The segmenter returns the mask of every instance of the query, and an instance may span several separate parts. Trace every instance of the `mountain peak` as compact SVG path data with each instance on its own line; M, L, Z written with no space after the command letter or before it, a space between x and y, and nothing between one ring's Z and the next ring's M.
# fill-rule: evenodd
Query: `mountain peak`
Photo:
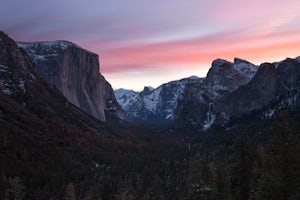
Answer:
M243 76L248 78L248 81L250 81L256 73L258 69L259 68L255 65L245 60L238 58L234 58L234 67L235 71Z
M239 64L243 63L252 64L253 66L253 64L246 60L239 58L234 58L234 64Z
M154 90L154 88L150 86L145 86L142 92L141 93L142 95L146 95L150 93Z
M219 67L225 64L232 64L232 63L224 59L223 59L217 58L219 59L215 59L212 63L212 67Z
M144 90L150 90L150 91L154 90L154 88L150 86L146 86L145 85Z
M197 76L191 76L186 79L195 80L199 79L199 77Z
M253 77L257 71L257 67L251 63L247 61L237 58L235 58L233 63L223 59L217 59L213 61L212 66L209 71L208 70L207 76L204 81L205 85L224 90L230 90L230 91L234 90L240 86L245 84L249 82Z

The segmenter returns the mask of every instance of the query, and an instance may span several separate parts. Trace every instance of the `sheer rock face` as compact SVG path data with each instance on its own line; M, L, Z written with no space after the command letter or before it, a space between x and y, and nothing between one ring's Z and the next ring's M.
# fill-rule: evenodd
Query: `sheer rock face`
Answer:
M267 105L271 100L275 98L275 93L276 87L275 85L276 81L276 77L275 66L271 64L263 64L260 68L257 74L250 83L240 88L235 91L224 96L214 103L214 111L218 113L223 112L232 115L237 116L248 113L254 110L259 109Z
M300 62L295 59L287 59L279 63L265 63L260 66L259 70L252 80L246 85L229 94L226 95L219 99L214 105L214 112L219 113L225 112L232 116L238 116L250 113L250 112L263 109L271 105L285 104L285 106L300 106L299 98L300 94Z
M209 129L212 125L219 125L223 126L232 119L238 119L245 116L259 115L260 119L271 118L277 110L283 106L287 106L291 109L296 109L300 107L300 57L294 59L289 59L276 63L264 63L258 67L242 59L235 58L233 63L220 59L213 61L212 66L209 71L206 78L200 79L185 79L164 84L155 89L145 88L143 92L139 93L132 91L120 90L116 91L116 95L120 103L123 107L130 119L135 120L140 119L148 122L154 119L160 122L168 120L179 128L192 128L205 130Z
M87 113L103 121L115 121L124 119L124 112L117 102L110 84L105 79L99 72L99 66L98 55L83 49L73 43L65 41L55 41L52 42L17 43L18 45L26 50L35 63L38 71L49 83L59 89L70 102Z
M54 122L60 124L64 124L64 127L78 128L87 131L93 132L101 135L112 134L107 129L102 122L88 115L69 103L67 99L63 96L61 92L54 88L44 80L36 70L35 66L30 57L24 49L18 47L16 43L4 33L0 31L0 92L1 100L0 113L3 113L8 116L0 120L14 119L6 122L9 123L19 125L29 126L33 124L26 124L27 121L39 121L41 126L35 128L41 129L41 127L47 126L47 123ZM20 113L16 112L20 108L25 111ZM17 116L9 118L10 115ZM18 105L17 107L11 105Z
M187 127L185 128L207 126L215 121L215 115L212 114L213 108L213 103L226 94L234 91L241 86L249 83L256 73L258 69L258 67L242 59L235 58L233 63L220 59L215 60L212 64L212 66L208 73L206 78L191 77L177 81L173 81L162 85L155 89L145 87L143 91L139 93L129 90L122 89L115 91L116 96L118 101L122 106L126 113L129 119L134 121L151 122L155 121L160 123L165 122L173 123L178 127Z
M209 71L207 77L202 84L191 84L187 86L182 99L178 103L176 114L175 123L178 127L201 128L204 130L214 124L224 126L232 117L236 119L254 113L258 113L262 118L269 118L273 116L275 112L283 106L293 109L300 107L300 62L298 58L295 59L287 59L278 63L264 63L254 71L251 65L245 61L237 60L233 63L221 60L214 61L212 67ZM243 72L238 74L234 68L236 64L241 66L245 69L240 68L238 72Z
M225 90L232 91L238 88L239 86L247 84L253 77L257 71L258 68L254 65L244 60L237 58L235 58L233 63L220 59L213 61L212 66L209 71L206 78L205 77L204 85L210 87L217 89L219 88Z
M252 64L247 61L241 59L235 58L233 63L221 59L217 59L213 61L212 66L209 71L206 78L205 77L202 83L192 83L187 85L183 95L184 98L179 99L177 108L175 112L175 123L174 123L177 127L192 128L202 128L206 129L210 127L214 122L215 124L216 116L214 112L213 114L214 103L224 96L236 90L240 87L249 83L249 81L253 78L257 71L258 67Z

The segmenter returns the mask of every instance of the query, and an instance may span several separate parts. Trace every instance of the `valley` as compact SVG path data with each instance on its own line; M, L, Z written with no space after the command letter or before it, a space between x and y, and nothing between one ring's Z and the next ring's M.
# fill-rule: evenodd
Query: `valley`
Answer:
M247 61L236 58L233 63L220 59L214 60L206 77L200 78L193 76L164 84L156 88L147 87L141 92L121 89L114 91L99 71L98 55L83 49L75 44L66 41L26 43L16 42L4 33L0 33L0 199L139 199L176 199L181 200L188 199L299 199L300 195L300 159L300 96L300 58L287 59L277 63L267 63L257 66Z

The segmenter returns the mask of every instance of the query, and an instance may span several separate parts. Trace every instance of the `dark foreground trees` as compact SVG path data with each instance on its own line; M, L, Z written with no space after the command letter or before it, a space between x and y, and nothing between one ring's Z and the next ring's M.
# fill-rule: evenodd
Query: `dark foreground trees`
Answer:
M262 142L257 142L256 136L251 129L244 129L236 134L232 133L211 133L193 134L185 133L179 134L162 131L156 135L143 134L140 128L138 133L121 136L117 138L99 137L70 128L66 129L60 126L50 127L42 134L36 134L23 132L14 127L1 125L0 144L0 199L100 199L104 200L115 199L170 199L187 200L192 199L222 200L239 199L243 200L278 199L286 199L293 200L300 199L300 147L299 132L285 113L279 113L270 137Z
M256 190L256 195L257 199L267 199L282 200L289 199L293 200L296 199L300 199L300 140L299 133L294 129L294 125L292 121L288 120L287 112L281 111L283 112L278 113L277 120L274 127L273 134L267 147L264 157L262 165L261 174L259 178Z

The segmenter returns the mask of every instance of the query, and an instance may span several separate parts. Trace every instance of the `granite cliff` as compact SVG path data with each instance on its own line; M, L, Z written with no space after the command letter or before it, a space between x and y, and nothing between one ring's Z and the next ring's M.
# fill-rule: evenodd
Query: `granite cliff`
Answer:
M100 135L110 135L110 132L101 121L97 120L83 112L73 105L69 103L67 99L61 94L61 92L51 86L36 72L35 66L30 58L24 49L18 47L16 43L4 33L0 31L0 124L11 128L15 132L24 132L35 135L42 134L54 128L74 130L76 129L91 132ZM50 124L57 124L55 127Z
M235 58L233 63L219 58L212 62L212 66L208 72L206 77L201 79L194 77L171 82L162 85L155 89L147 87L139 93L129 90L122 89L115 91L117 99L124 109L129 119L133 121L138 121L146 123L166 123L173 124L178 128L183 128L203 130L207 130L213 126L224 126L231 121L257 113L256 118L263 119L269 119L273 117L275 112L283 107L287 107L292 110L298 109L300 102L300 58L293 59L289 59L276 63L265 63L259 66L259 67L245 60Z
M205 130L209 129L213 125L224 126L233 119L237 120L249 116L255 116L262 120L273 117L276 112L284 107L289 109L292 112L300 107L300 103L299 99L300 93L300 65L299 58L293 59L289 58L285 60L277 63L264 63L257 67L246 61L235 59L234 64L227 61L218 60L214 61L212 67L209 71L207 76L202 84L191 84L187 85L183 96L178 103L175 121L176 126L182 128L195 128Z
M218 101L221 97L234 91L243 85L247 84L253 77L256 73L258 68L254 65L246 61L241 59L235 58L233 63L225 60L217 59L211 63L212 65L202 83L191 83L187 85L182 97L179 99L177 108L175 112L175 126L182 128L193 128L207 130L215 122L216 118L212 111L214 102Z
M105 122L115 122L124 119L124 112L117 102L110 84L105 79L99 72L99 59L97 54L88 51L68 41L56 41L52 42L37 42L29 43L19 42L18 46L24 48L36 65L37 70L50 84L54 86L73 104L87 113Z
M289 58L278 63L265 63L260 66L258 71L251 81L246 85L243 86L231 93L224 96L214 103L213 110L218 117L221 113L225 113L230 116L236 117L256 111L262 111L266 116L270 115L281 106L292 107L300 107L300 64L299 60Z
M140 93L129 90L120 89L115 91L116 98L125 111L129 120L142 122L145 123L166 123L173 124L177 127L184 128L199 128L208 129L215 121L215 115L211 113L213 103L224 95L232 92L241 86L247 84L253 77L256 74L258 67L245 60L235 58L233 63L220 59L214 60L206 78L199 78L194 76L176 81L173 81L162 85L155 89L147 87Z

